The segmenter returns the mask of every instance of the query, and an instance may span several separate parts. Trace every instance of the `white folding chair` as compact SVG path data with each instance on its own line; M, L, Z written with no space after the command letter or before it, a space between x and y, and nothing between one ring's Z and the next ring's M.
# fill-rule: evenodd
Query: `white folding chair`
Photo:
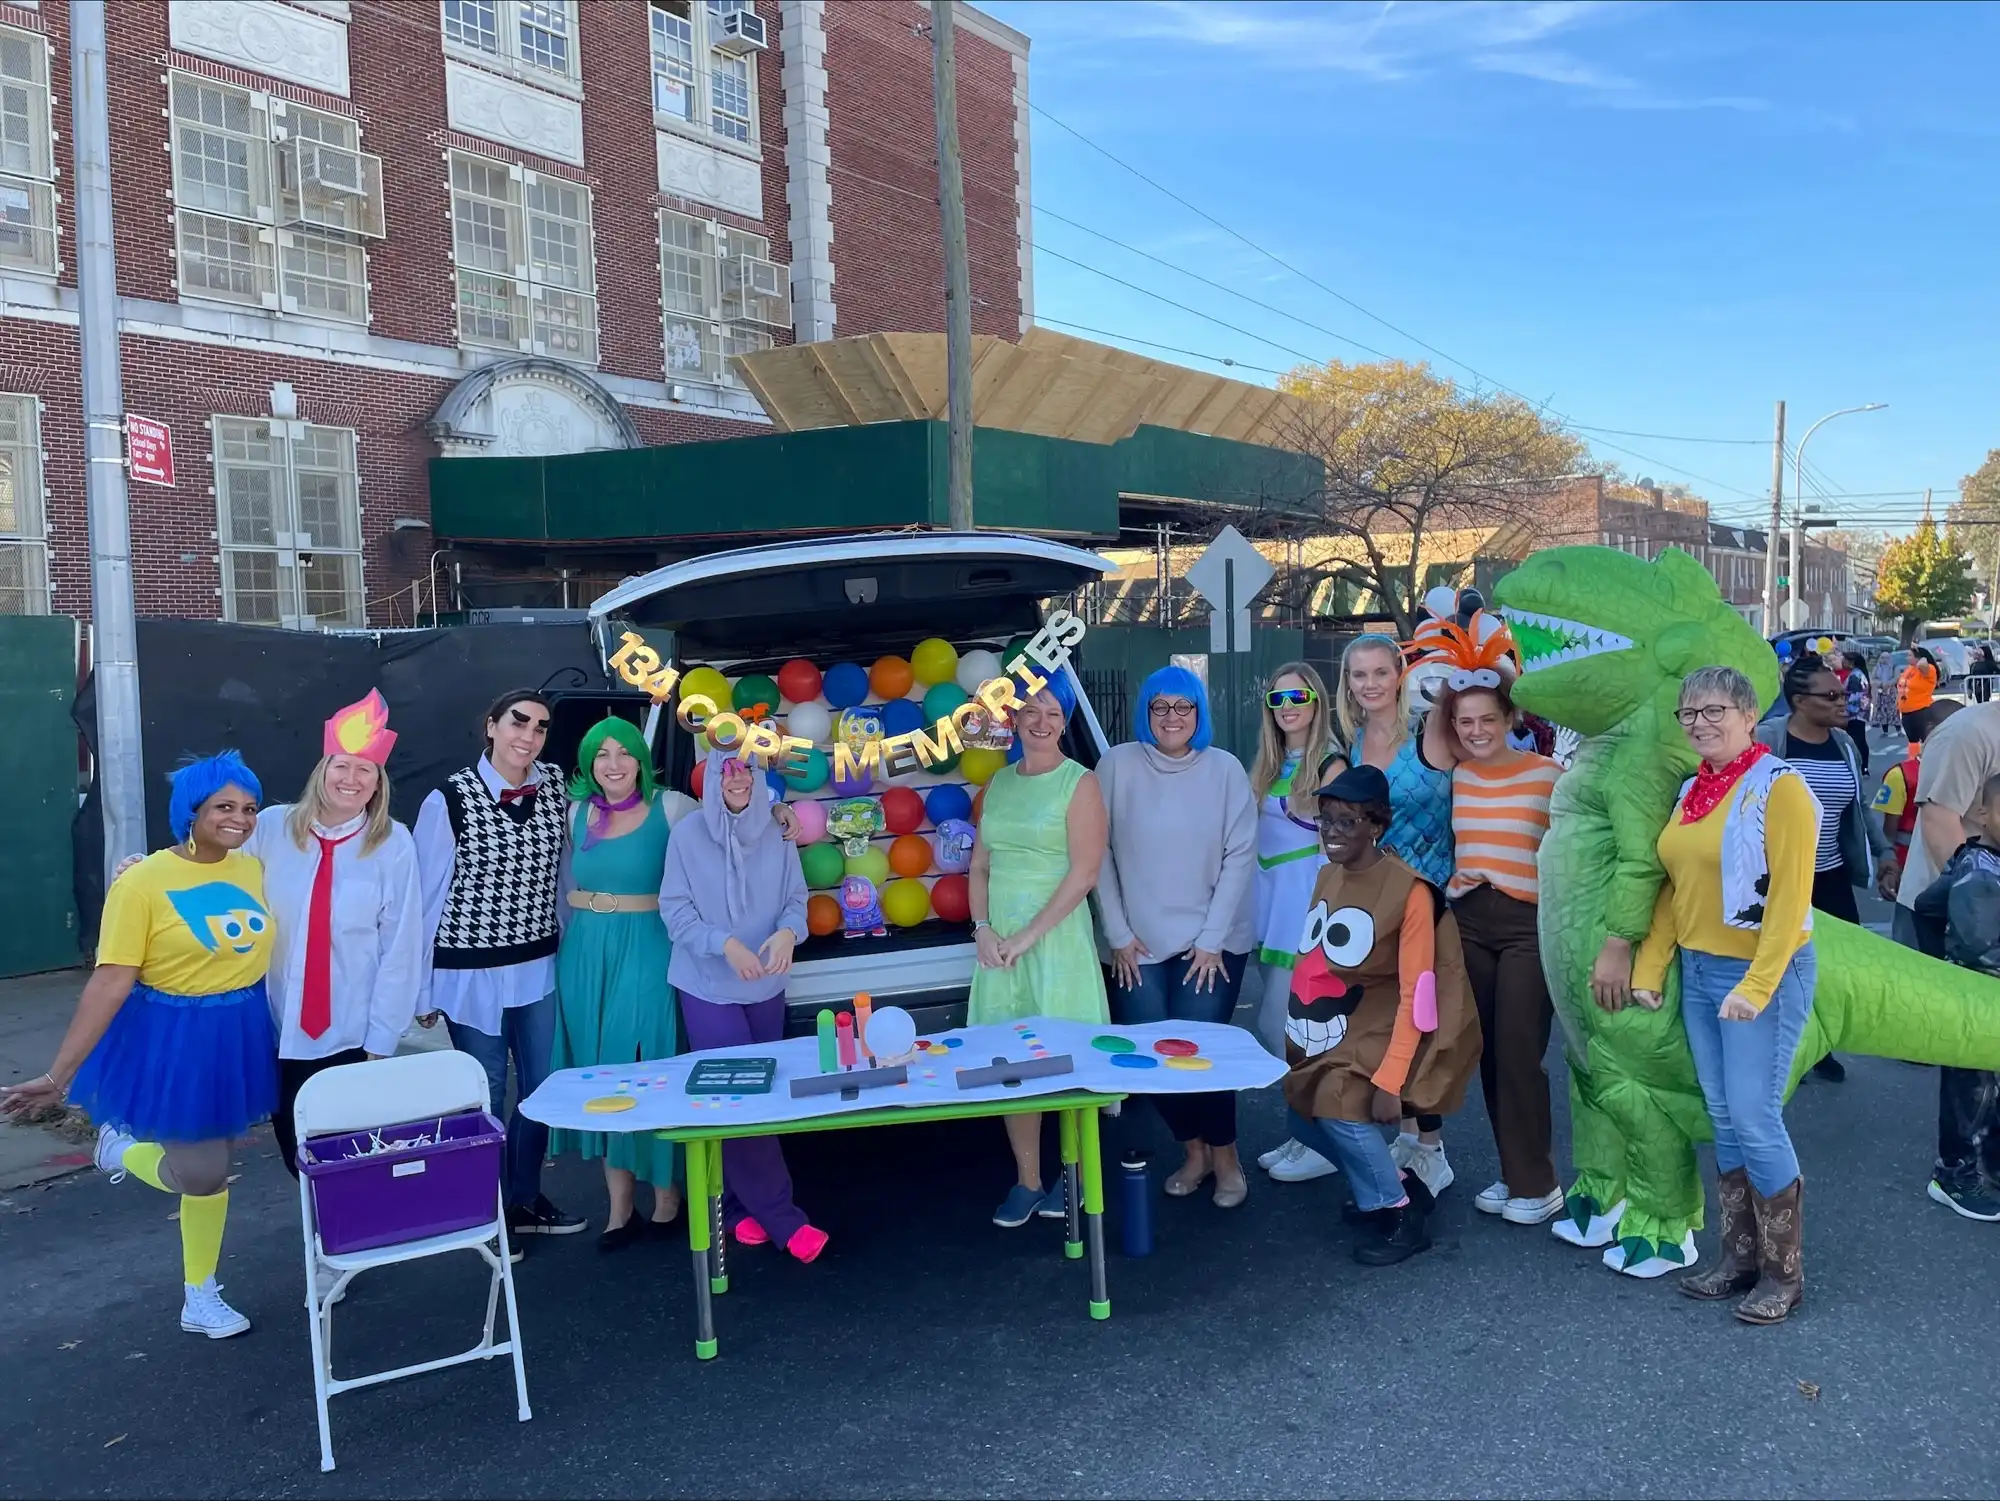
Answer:
M513 1366L520 1422L531 1418L510 1253L498 1173L493 1188L495 1216L490 1223L447 1234L345 1254L328 1255L321 1246L311 1184L302 1171L299 1184L306 1283L322 1471L334 1470L328 1406L331 1395L465 1363L509 1355ZM464 1353L363 1376L339 1380L332 1373L333 1305L358 1271L463 1250L476 1252L490 1265L492 1276L482 1340ZM458 1051L438 1051L334 1067L311 1077L300 1091L293 1111L297 1138L303 1144L315 1136L353 1132L490 1107L487 1074L474 1058ZM497 1303L504 1288L509 1338L494 1342ZM338 1274L322 1300L318 1290L318 1270L323 1267Z

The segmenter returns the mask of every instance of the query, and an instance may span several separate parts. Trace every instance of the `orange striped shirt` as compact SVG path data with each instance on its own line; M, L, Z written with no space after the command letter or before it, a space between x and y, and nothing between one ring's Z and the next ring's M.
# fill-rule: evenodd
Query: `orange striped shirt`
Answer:
M1534 753L1522 752L1495 762L1460 761L1453 770L1452 822L1456 848L1456 868L1447 889L1450 896L1464 895L1483 882L1516 899L1532 903L1538 901L1537 851L1548 829L1551 793L1562 768L1557 762Z

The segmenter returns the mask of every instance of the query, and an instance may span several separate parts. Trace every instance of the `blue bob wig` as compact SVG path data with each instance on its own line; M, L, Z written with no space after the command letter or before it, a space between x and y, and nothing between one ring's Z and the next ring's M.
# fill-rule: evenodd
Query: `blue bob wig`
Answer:
M1136 738L1147 745L1157 745L1151 724L1150 710L1153 699L1164 695L1182 697L1196 705L1196 724L1190 743L1192 750L1206 750L1212 743L1212 723L1206 687L1201 678L1187 668L1177 665L1168 665L1154 671L1140 686L1137 701Z
M170 827L176 842L185 841L189 836L200 808L203 804L230 785L238 786L261 804L262 794L260 781L235 749L225 749L212 756L193 760L169 774L170 787L169 816Z
M1047 692L1057 700L1062 709L1066 723L1074 714L1077 706L1075 690L1065 670L1059 669L1045 675L1044 687L1037 692ZM1021 745L1017 736L1006 752L1007 763L1012 764L1021 759Z

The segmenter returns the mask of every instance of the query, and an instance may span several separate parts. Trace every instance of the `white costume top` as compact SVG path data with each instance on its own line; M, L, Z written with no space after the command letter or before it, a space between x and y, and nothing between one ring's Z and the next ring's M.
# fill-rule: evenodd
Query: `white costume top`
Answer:
M1255 885L1257 956L1260 963L1286 969L1293 967L1318 873L1325 861L1316 826L1304 824L1292 816L1285 803L1299 769L1297 754L1287 755L1283 770L1259 805L1257 835L1257 871Z

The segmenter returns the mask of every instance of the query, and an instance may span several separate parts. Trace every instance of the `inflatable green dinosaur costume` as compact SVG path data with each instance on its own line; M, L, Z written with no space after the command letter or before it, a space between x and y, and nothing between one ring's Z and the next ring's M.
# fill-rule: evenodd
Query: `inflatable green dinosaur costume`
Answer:
M1602 547L1563 547L1534 554L1493 591L1520 649L1524 671L1512 694L1521 707L1585 737L1571 769L1557 784L1540 859L1540 945L1570 1064L1574 1181L1555 1233L1574 1244L1606 1248L1606 1266L1642 1277L1692 1264L1705 1206L1694 1146L1712 1135L1679 1014L1678 974L1671 976L1661 1009L1605 1012L1592 1001L1591 972L1609 936L1636 942L1647 932L1662 876L1654 845L1697 761L1674 717L1681 679L1704 665L1729 665L1746 673L1766 702L1776 697L1775 654L1722 598L1713 579L1690 555L1670 548L1654 563ZM1813 920L1819 971L1813 1011L1794 1063L1791 1084L1830 1050L1981 1069L2000 1069L2000 983L1906 949L1822 913Z

